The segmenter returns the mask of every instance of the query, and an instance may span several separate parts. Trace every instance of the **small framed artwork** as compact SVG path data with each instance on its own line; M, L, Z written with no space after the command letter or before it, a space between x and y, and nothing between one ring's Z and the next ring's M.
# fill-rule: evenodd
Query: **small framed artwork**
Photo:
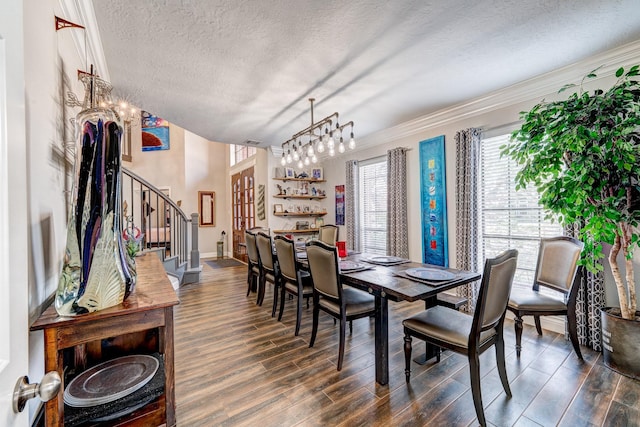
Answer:
M285 178L295 178L294 168L286 167L285 170Z
M274 204L274 213L282 213L284 212L283 205L281 204Z
M315 228L320 228L318 227L324 226L324 219L322 218L317 218L315 221Z
M312 168L312 173L311 177L316 180L322 180L323 178L323 169L321 168Z
M198 191L199 207L199 226L204 227L211 227L215 226L215 192L211 191Z

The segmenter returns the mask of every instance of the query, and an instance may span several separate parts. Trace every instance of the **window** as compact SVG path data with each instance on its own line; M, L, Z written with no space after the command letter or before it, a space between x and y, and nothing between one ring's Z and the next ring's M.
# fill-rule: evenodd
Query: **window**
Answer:
M386 255L387 231L387 166L385 156L365 161L359 162L358 177L358 215L360 228L359 232L360 246L361 250L366 253Z
M558 223L545 219L545 212L539 204L539 197L535 188L520 189L516 193L514 180L519 167L514 161L506 157L500 157L500 146L509 143L509 134L488 138L483 138L481 144L481 165L480 169L481 195L481 255L484 259L496 256L506 249L513 248L518 250L518 266L512 286L531 288L536 265L540 238L562 235L562 226Z
M249 147L249 146L230 144L230 165L232 166L243 161L256 154L256 147Z

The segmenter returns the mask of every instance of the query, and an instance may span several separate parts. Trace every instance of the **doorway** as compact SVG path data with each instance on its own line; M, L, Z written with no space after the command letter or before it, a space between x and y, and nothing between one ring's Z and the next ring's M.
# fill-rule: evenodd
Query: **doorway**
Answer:
M247 263L247 258L244 238L245 230L255 227L254 187L254 168L250 167L232 176L231 184L232 188L233 229L232 234L232 245L233 257Z

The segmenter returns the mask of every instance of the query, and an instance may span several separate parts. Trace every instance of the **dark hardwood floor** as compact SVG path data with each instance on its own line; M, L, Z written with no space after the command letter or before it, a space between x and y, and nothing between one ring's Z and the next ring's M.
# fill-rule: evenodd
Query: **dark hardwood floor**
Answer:
M421 309L420 303L390 303L389 336L390 379L387 387L375 384L373 319L354 320L352 335L347 332L343 371L336 371L338 347L338 327L328 315L320 314L320 325L315 347L308 348L311 331L311 309L304 310L300 336L294 337L295 319L294 300L287 300L282 323L271 317L272 288L268 288L263 307L256 306L254 293L246 297L246 267L232 267L215 270L204 264L201 282L182 287L178 292L181 303L175 309L175 365L178 426L432 426L465 426L477 424L471 393L467 360L460 355L445 352L440 363L412 364L411 384L405 384L401 320ZM533 327L524 327L522 357L515 359L513 323L509 321L505 326L507 369L513 397L507 400L495 367L495 352L489 350L481 356L482 392L487 421L494 426L640 426L640 383L620 375L603 366L600 354L583 347L584 362L579 361L563 336L550 332L539 338ZM414 340L414 355L425 345Z

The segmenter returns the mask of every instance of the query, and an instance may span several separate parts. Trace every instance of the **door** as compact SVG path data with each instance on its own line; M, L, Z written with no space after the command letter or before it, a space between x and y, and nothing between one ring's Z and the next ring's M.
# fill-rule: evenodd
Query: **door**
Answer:
M233 257L241 260L245 262L247 261L246 251L244 245L244 234L245 230L255 227L254 187L254 168L251 167L239 173L232 175L232 192L233 226L232 240L233 242Z
M26 156L24 61L23 46L23 1L0 1L0 426L26 427L29 421L28 410L14 415L12 408L12 394L17 380L28 373L28 259L27 161Z

